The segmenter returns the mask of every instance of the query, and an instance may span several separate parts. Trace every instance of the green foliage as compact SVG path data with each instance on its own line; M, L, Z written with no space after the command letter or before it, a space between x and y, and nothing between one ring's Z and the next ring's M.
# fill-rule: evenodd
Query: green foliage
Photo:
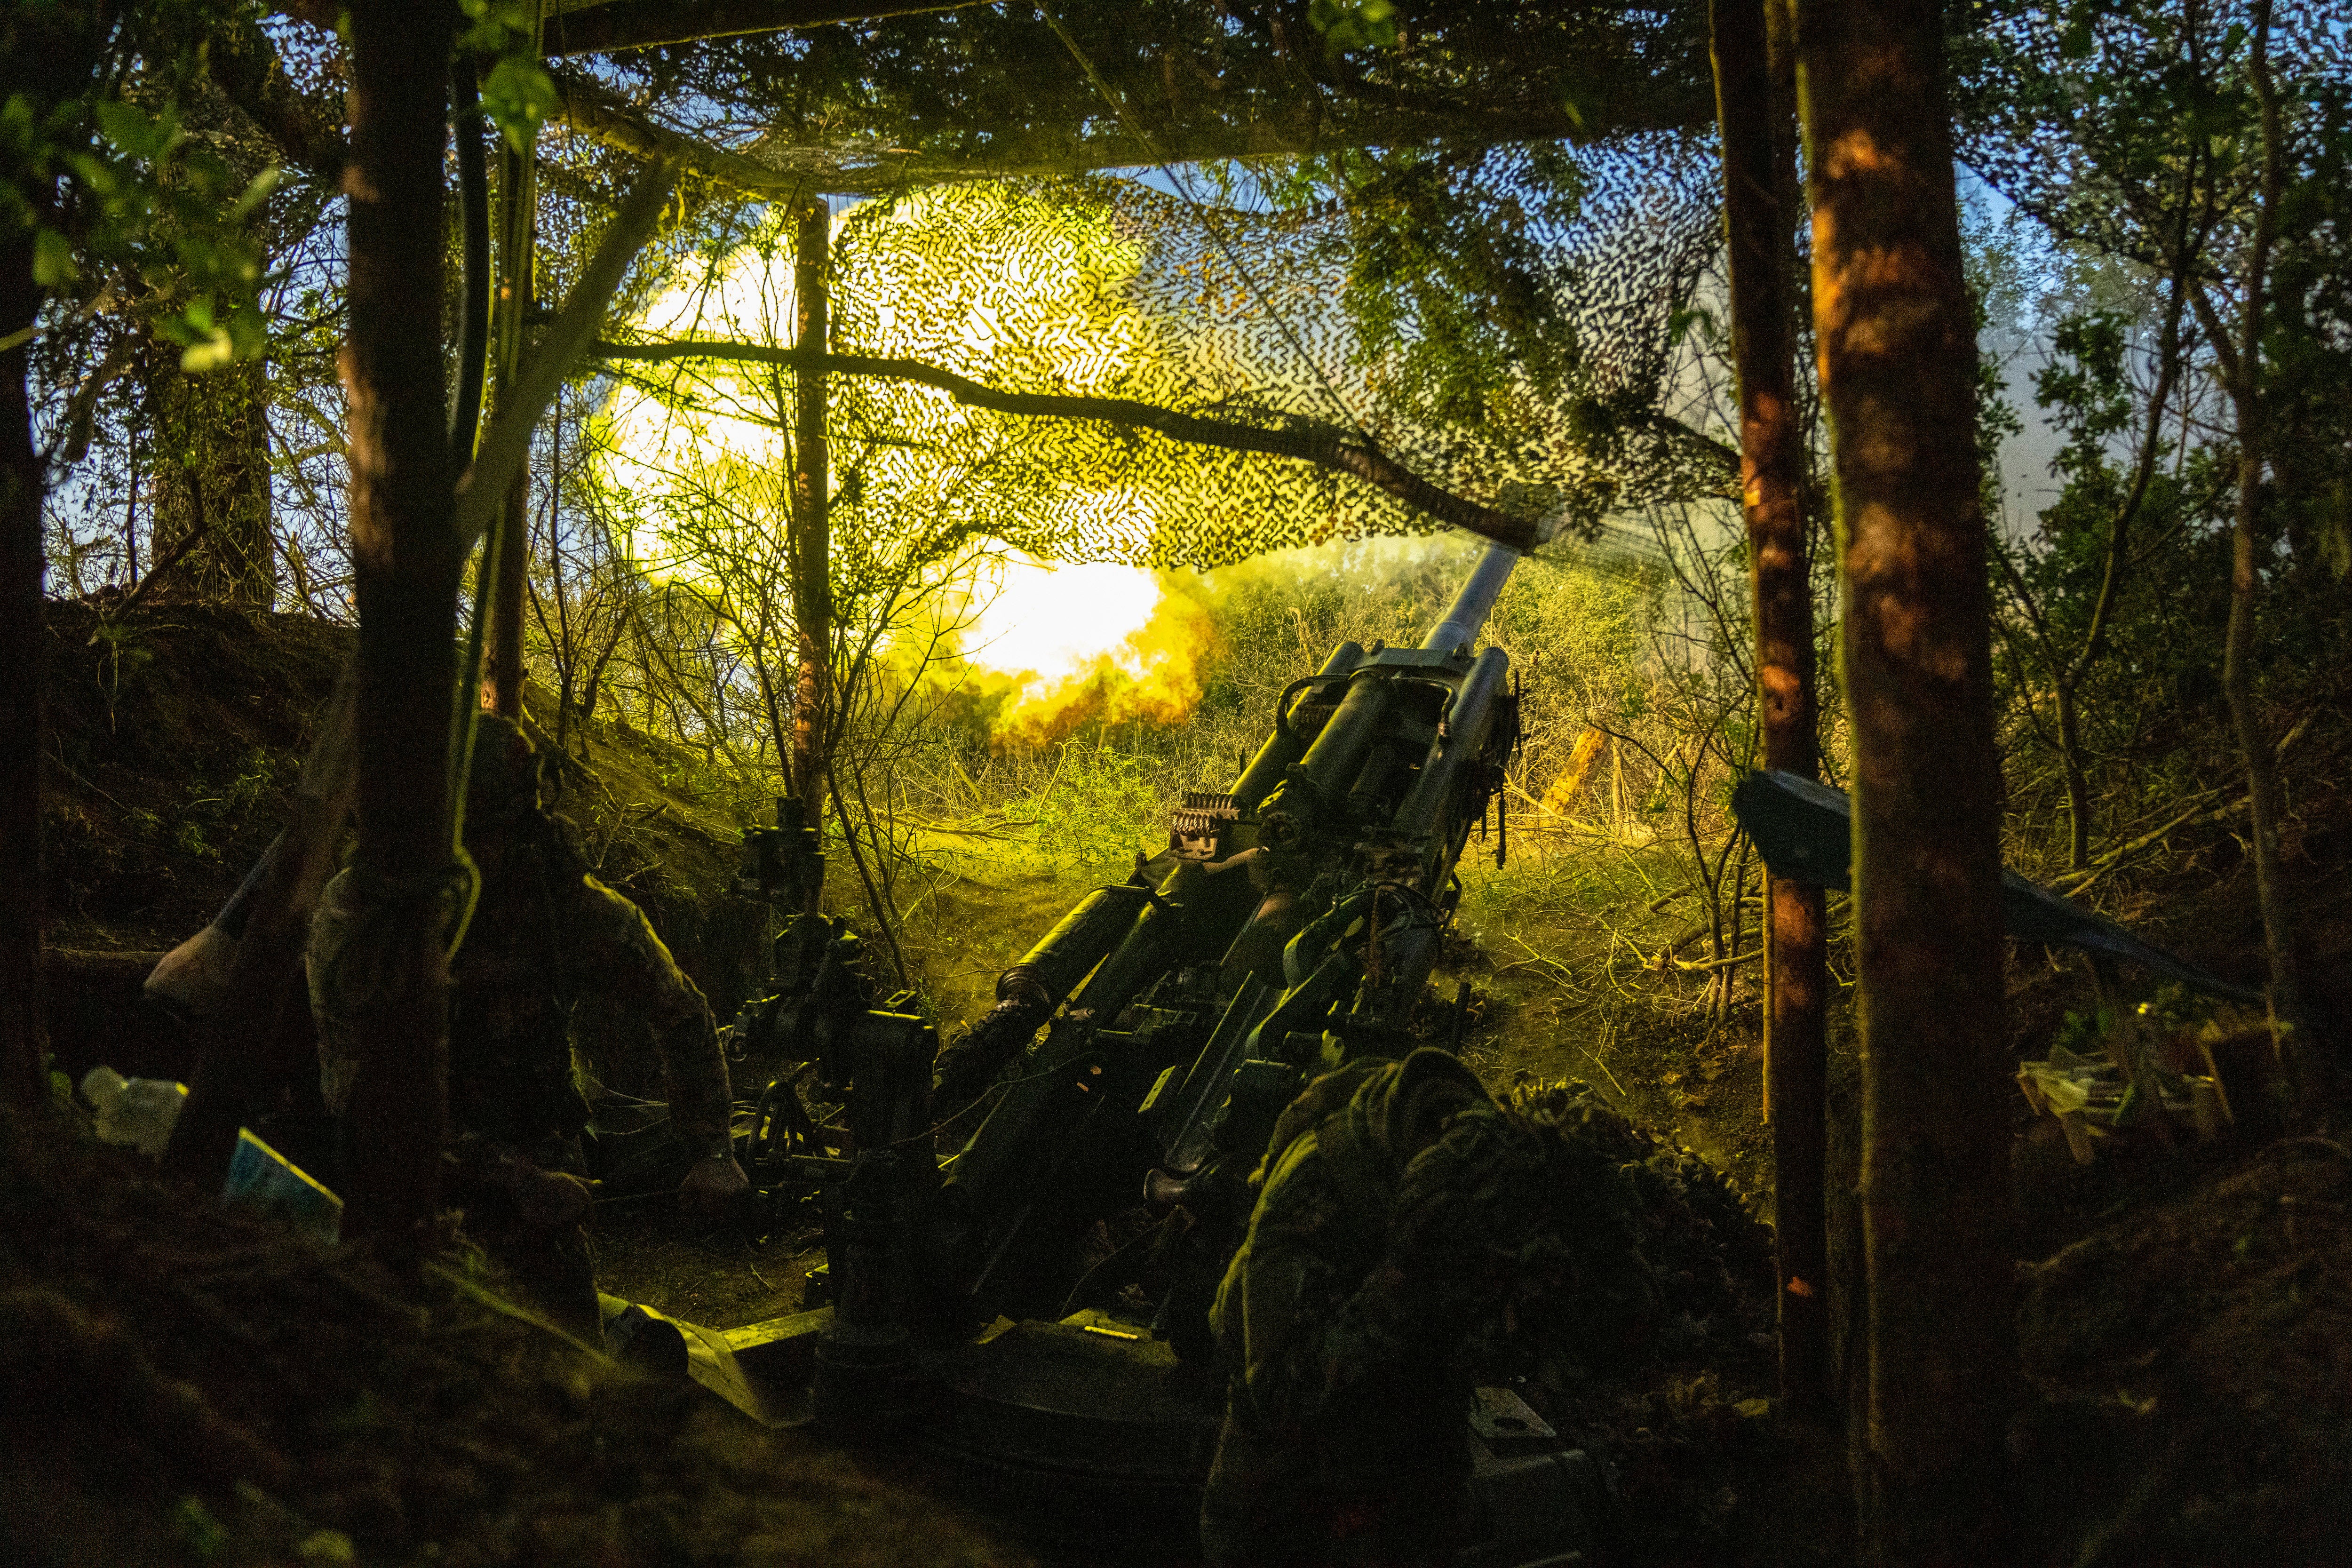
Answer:
M517 153L529 153L541 126L558 105L558 94L541 59L538 35L538 6L530 0L458 0L467 24L455 43L458 56L478 56L493 61L480 86L482 110Z
M2236 355L2265 156L2253 47L2254 6L2240 3L2186 9L2149 0L2048 8L1986 0L1951 13L1962 156L2049 236L2044 274L2057 298L2050 364L2035 378L2036 397L2062 440L2053 468L2063 483L2022 548L2008 546L2011 611L1999 621L2013 808L2037 812L2063 768L2054 686L2077 657L2105 594L2108 655L2081 679L2074 702L2095 837L2102 821L2147 823L2179 796L2210 787L2230 733L2221 718L2218 674L2230 577L2228 538L2239 471L2227 369ZM2344 68L2341 27L2320 6L2270 6L2265 63L2279 109L2279 197L2265 281L2266 323L2253 369L2267 430L2256 546L2262 578L2256 683L2269 702L2339 660L2345 626L2333 605L2352 469L2352 75ZM2131 506L2138 447L2149 438L2150 351L2169 277L2189 279L2181 362L2144 497ZM2107 555L2120 521L2128 526L2111 595Z
M1309 23L1324 37L1327 51L1334 54L1351 49L1393 48L1399 40L1395 6L1391 0L1310 0Z
M173 847L181 853L194 859L201 860L217 858L217 851L205 837L202 826L195 821L184 819L177 826L173 834Z
M1098 738L1064 742L1056 748L1051 774L1025 807L1036 819L1027 837L1032 853L1044 859L1106 875L1124 871L1135 852L1155 853L1165 842L1162 788L1147 757Z
M277 784L278 761L268 749L257 747L248 752L238 773L225 788L223 797L224 816L239 816L259 804Z
M2037 403L2056 416L2054 421L2067 437L2054 463L2059 471L2073 477L2101 471L2108 466L2110 438L2130 426L2134 400L2125 372L2127 321L2119 311L2100 310L2071 315L2058 322L2052 335L2050 362L2033 375Z
M168 71L157 84L165 93L151 105L89 83L60 82L63 91L45 103L20 90L0 104L0 162L13 172L0 185L0 225L32 230L35 280L56 296L114 294L151 319L158 333L183 349L182 368L202 372L260 352L264 332L257 299L262 268L249 223L278 181L275 168L244 179L205 142L187 133ZM186 7L200 18L205 7Z

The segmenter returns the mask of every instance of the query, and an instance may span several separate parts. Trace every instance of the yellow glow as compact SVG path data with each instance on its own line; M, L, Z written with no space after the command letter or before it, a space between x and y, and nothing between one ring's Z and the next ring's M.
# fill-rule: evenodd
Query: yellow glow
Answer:
M1151 259L1144 242L1108 216L1088 225L1021 193L940 187L869 212L847 242L834 219L845 275L836 297L835 346L845 352L923 358L997 384L1181 402L1283 387L1282 365L1258 363L1248 333L1186 331L1140 286ZM1199 700L1198 666L1211 641L1205 578L1111 564L1054 565L1019 555L978 565L969 581L921 612L928 622L954 626L955 679L973 676L1003 740L1042 744L1092 721L1179 721ZM835 513L836 549L854 533L881 571L902 542L1002 534L1119 542L1148 540L1191 502L1168 476L1130 465L1095 431L1079 441L1050 424L1002 426L938 392L909 389L892 396L885 418L837 402L830 435L835 478L858 472L863 500ZM599 473L613 523L646 575L693 584L748 621L776 613L745 598L774 591L788 514L791 378L751 363L702 363L682 374L669 397L623 380L604 409ZM658 293L634 325L647 338L789 343L795 317L789 235L761 235ZM667 367L646 366L643 383L668 382ZM919 658L929 637L917 637L901 650Z
M982 566L971 590L977 615L966 642L968 661L1045 686L1090 669L1106 658L1134 674L1142 671L1136 651L1127 645L1130 635L1144 625L1165 595L1156 573L1113 563L1055 564L1022 556Z
M1199 700L1198 665L1211 633L1207 613L1196 598L1171 590L1171 574L1111 563L1055 564L1019 555L978 565L967 591L967 629L960 638L966 666L1002 677L1008 688L994 725L999 738L1030 745L1048 742L1087 722L1177 721Z

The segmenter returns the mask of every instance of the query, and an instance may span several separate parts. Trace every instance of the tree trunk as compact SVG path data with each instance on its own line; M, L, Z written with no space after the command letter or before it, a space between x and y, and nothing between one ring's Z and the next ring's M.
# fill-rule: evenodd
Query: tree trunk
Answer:
M1780 132L1794 106L1775 97L1763 0L1714 0L1710 20L1725 168L1733 356L1740 395L1743 504L1752 572L1759 709L1765 766L1816 777L1817 720L1810 566L1801 500L1801 437L1795 403L1790 297L1796 257L1791 237L1794 216L1779 199L1789 184L1787 137ZM1766 1027L1768 1113L1773 1129L1781 1398L1789 1415L1817 1419L1829 1412L1825 1219L1822 1192L1826 1107L1825 933L1821 887L1767 877L1768 1000Z
M499 143L499 214L492 352L495 373L495 407L502 411L512 405L526 340L525 317L532 303L535 258L535 157L517 152L502 139ZM523 610L529 555L529 464L514 475L493 528L497 537L486 542L482 566L492 573L481 706L512 721L521 718L523 682Z
M2002 1453L2015 1386L1999 841L2000 779L1992 721L1986 529L1973 435L1973 319L1963 279L1938 6L1930 0L1818 0L1799 11L1799 58L1812 202L1814 314L1822 384L1832 427L1844 605L1843 669L1853 732L1853 874L1864 1058L1863 1197L1869 1317L1868 1461L1862 1489L1864 1556L1904 1565L2012 1562Z
M349 1107L349 1218L353 1233L383 1238L402 1257L422 1253L433 1221L445 1111L446 1011L439 895L450 857L447 779L457 563L453 533L454 477L445 410L442 357L444 152L453 11L386 0L353 0L351 9L348 336L341 359L349 411L352 561L360 616L356 731L360 829L355 866L373 927L375 996L352 1017L362 1061Z
M266 611L274 604L277 582L272 528L272 489L268 444L267 366L259 360L243 360L198 374L180 370L177 347L159 341L152 348L147 395L155 425L153 540L156 559L201 527L205 537L174 571L176 592Z
M2280 111L2266 57L2271 5L2258 0L2253 34L2252 68L2260 110L2262 171L2260 200L2247 251L2231 390L2239 450L2239 478L2232 537L2231 609L2226 634L2222 687L2248 777L2253 864L2273 1016L2289 1026L2289 1045L2306 1103L2323 1085L2317 1043L2310 1037L2302 1000L2295 937L2287 909L2278 847L2279 795L2275 751L2260 714L2253 681L2255 622L2261 588L2260 495L2267 416L2261 382L2261 342L2266 314L2266 272L2280 195Z
M529 539L528 503L529 475L527 470L515 477L496 524L498 538L485 555L484 567L493 573L489 603L488 633L481 687L482 707L506 719L520 721L525 674L522 632Z
M798 667L793 723L792 778L806 826L822 830L830 726L831 608L829 572L828 459L825 426L826 381L823 369L803 362L795 376L795 466L793 492L793 558ZM830 207L819 197L799 213L795 272L796 349L813 358L827 352ZM810 912L816 912L818 891L810 889Z
M54 186L25 179L20 186L31 210L0 227L0 1100L26 1106L47 1100L46 1038L40 1007L44 904L40 778L45 743L40 674L46 657L44 512L47 474L35 441L28 389L29 343L44 300L34 279L34 225L56 222ZM91 5L0 6L0 101L21 102L39 125L60 97L89 87L103 36Z
M43 895L40 805L41 756L44 749L41 671L45 660L43 510L46 474L35 444L27 395L28 343L20 340L0 353L0 668L11 672L0 684L0 1099L26 1107L46 1099L45 1036L41 1015ZM0 241L0 336L29 335L42 302L33 278L33 233L28 226L13 226Z

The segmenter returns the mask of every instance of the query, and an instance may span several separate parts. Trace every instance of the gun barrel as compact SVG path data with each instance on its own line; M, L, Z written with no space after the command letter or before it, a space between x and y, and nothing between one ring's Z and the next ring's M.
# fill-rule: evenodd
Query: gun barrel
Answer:
M1254 812L1307 751L1307 742L1286 727L1277 725L1232 788L1234 804L1244 813ZM1317 673L1319 678L1342 677L1356 667L1363 656L1361 646L1348 640L1338 647Z
M1477 658L1451 705L1447 736L1433 742L1412 791L1396 815L1392 825L1400 832L1415 835L1433 833L1457 802L1465 771L1484 754L1496 705L1503 695L1508 662L1501 649L1489 647Z
M1428 635L1421 646L1423 650L1450 654L1465 648L1476 639L1504 585L1521 557L1519 551L1496 542L1490 545L1444 618Z

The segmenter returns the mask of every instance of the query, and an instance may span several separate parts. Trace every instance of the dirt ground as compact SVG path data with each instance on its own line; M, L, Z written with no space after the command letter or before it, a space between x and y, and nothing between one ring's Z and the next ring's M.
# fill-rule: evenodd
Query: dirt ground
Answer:
M508 1315L493 1278L446 1265L407 1285L352 1249L335 1251L158 1184L135 1155L97 1147L61 1117L0 1120L0 1531L7 1561L29 1565L377 1563L678 1565L709 1563L1026 1564L1030 1555L886 1466L754 1426L692 1387L631 1375Z

